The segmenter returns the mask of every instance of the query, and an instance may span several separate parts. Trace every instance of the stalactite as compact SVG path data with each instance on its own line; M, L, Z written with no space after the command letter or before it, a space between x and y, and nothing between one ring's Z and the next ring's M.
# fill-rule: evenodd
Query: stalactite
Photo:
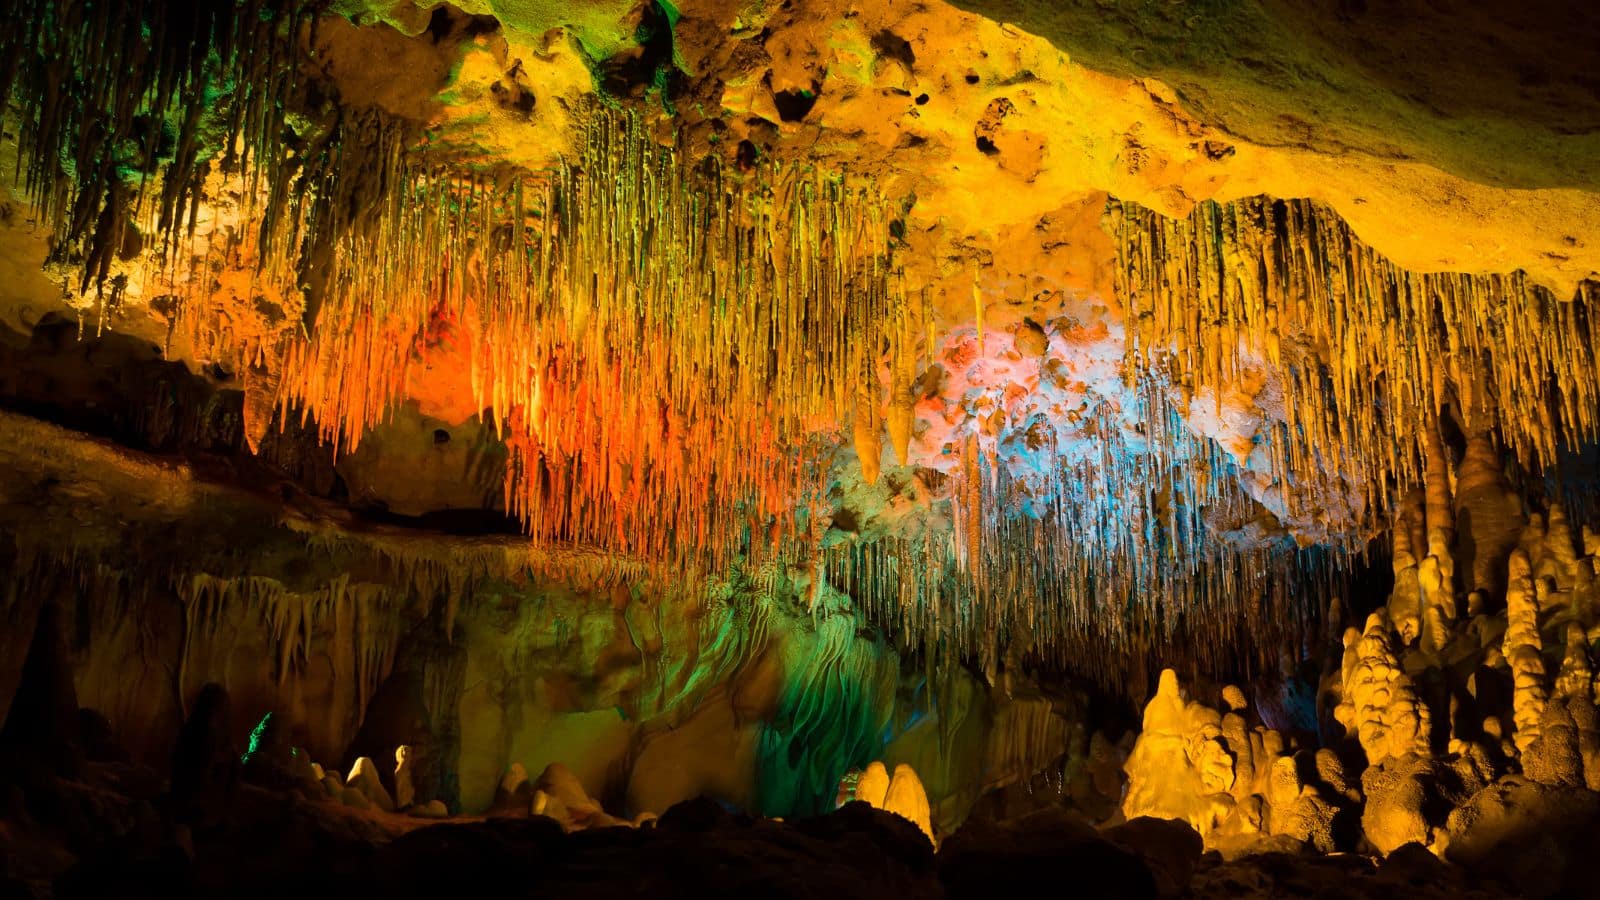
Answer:
M174 243L191 224L202 181L213 164L240 171L260 169L281 184L285 157L277 153L289 98L296 91L298 68L292 64L315 4L296 0L231 0L200 4L147 0L119 3L59 3L48 0L25 0L12 10L11 25L0 36L0 111L4 116L15 88L21 103L6 121L18 129L25 192L53 233L54 255L80 264L83 287L103 288L131 230L139 226ZM201 132L219 130L215 146L203 146Z
M447 634L462 598L484 579L537 574L594 586L656 578L693 593L711 573L804 565L812 595L841 586L904 644L942 665L967 658L994 672L1009 641L1048 661L1104 660L1092 676L1116 686L1134 669L1274 666L1271 645L1301 642L1357 547L1390 522L1394 492L1425 485L1391 607L1402 633L1438 650L1456 618L1449 464L1440 429L1448 411L1534 468L1552 467L1559 447L1597 436L1599 321L1588 284L1568 303L1514 275L1416 274L1380 258L1328 209L1311 201L1204 203L1183 221L1113 202L1118 288L1130 331L1126 397L1100 400L1084 419L1096 455L1061 456L1048 440L1011 448L998 412L963 426L957 471L922 532L857 545L826 530L835 449L849 441L868 484L878 480L885 431L897 463L910 463L919 357L935 352L932 304L899 273L887 204L871 184L766 160L744 173L715 153L692 159L686 134L663 139L639 116L597 105L583 115L572 159L546 172L488 170L422 147L415 127L372 111L285 129L304 70L311 5L285 0L233 0L196 10L143 0L132 9L25 2L17 28L0 35L0 89L26 87L18 123L29 195L88 281L104 282L130 226L160 238L142 265L145 298L162 297L198 354L244 374L246 436L254 447L270 413L312 421L344 453L418 388L441 323L452 323L467 349L475 406L508 443L504 506L525 524L533 547L469 546L449 558L396 540L379 553L416 595L442 604ZM1349 521L1331 521L1316 550L1225 532L1262 514L1240 483L1241 462L1186 422L1190 402L1208 392L1218 405L1247 369L1265 363L1283 379L1283 415L1254 437L1270 477L1265 506L1300 520L1338 518L1332 494L1362 494ZM276 630L290 646L311 613L280 606ZM1044 484L1009 472L1007 453L1043 460ZM1586 570L1558 554L1558 590L1571 590ZM974 280L971 316L983 349L985 294ZM261 298L261 322L241 324L238 296ZM227 299L216 275L249 272ZM289 520L332 549L344 539ZM153 147L167 124L176 148Z
M1338 477L1359 485L1365 504L1344 527L1366 535L1380 530L1389 510L1390 485L1418 485L1436 455L1439 412L1452 404L1469 416L1489 417L1473 429L1496 428L1509 452L1529 466L1553 467L1559 448L1593 440L1600 425L1600 384L1595 347L1600 346L1600 319L1591 307L1595 291L1586 283L1569 302L1529 282L1523 274L1409 273L1368 249L1334 213L1314 201L1257 199L1200 204L1188 219L1170 220L1127 203L1114 208L1120 260L1118 289L1134 328L1130 364L1167 373L1190 395L1238 382L1245 367L1262 358L1279 368L1293 347L1305 348L1305 359L1286 368L1287 451L1275 459L1272 473L1288 509L1299 514ZM1446 529L1445 508L1431 498L1430 518Z
M358 222L324 221L317 203L303 202L287 233L331 234L332 262L308 338L291 340L283 352L280 409L316 418L327 437L349 450L405 395L420 342L440 314L468 327L477 400L511 448L506 505L541 543L572 541L673 563L724 564L753 519L764 535L793 536L791 510L820 489L829 447L809 434L809 421L848 421L857 408L864 456L877 441L877 360L858 348L887 346L905 302L895 300L884 204L870 192L816 172L771 166L736 180L711 157L691 168L680 145L659 145L637 117L596 109L583 132L580 160L553 172L495 177L456 173L398 152L381 133L353 166L388 166L376 215ZM331 192L354 175L334 169L321 190ZM771 548L751 541L754 556ZM184 308L204 310L201 297Z

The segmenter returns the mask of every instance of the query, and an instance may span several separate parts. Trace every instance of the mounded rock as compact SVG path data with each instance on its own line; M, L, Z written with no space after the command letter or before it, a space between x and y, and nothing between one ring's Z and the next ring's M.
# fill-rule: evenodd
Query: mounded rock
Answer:
M415 790L412 777L415 764L410 746L402 745L395 750L396 766L394 772L394 782L395 788L394 801L397 808L404 809L411 806L415 798Z
M232 740L233 726L230 696L222 685L212 682L202 687L180 732L173 754L170 791L174 816L180 822L206 821L218 815L231 801L239 777L240 759Z
M533 798L534 789L528 778L525 768L520 762L513 762L498 784L493 800L487 811L488 816L525 816L529 814Z
M902 763L897 765L883 801L883 810L902 816L917 826L930 841L934 840L928 797L919 778L910 766Z
M1446 858L1478 874L1494 878L1533 897L1553 896L1575 881L1591 885L1597 862L1591 834L1600 818L1600 794L1534 782L1524 776L1508 775L1483 788L1450 814L1447 825L1449 840Z
M377 767L369 757L359 757L345 780L347 787L356 788L376 807L386 812L393 812L396 805L379 778Z
M1150 817L1140 817L1107 829L1102 833L1106 839L1136 854L1152 872L1160 898L1178 897L1185 892L1201 860L1204 842L1194 828L1183 821Z
M295 790L314 787L309 760L291 744L285 719L276 713L267 712L252 731L247 747L242 757L241 776L245 781L274 790Z
M0 763L23 768L13 776L41 772L73 778L82 771L84 755L78 740L79 709L61 610L57 603L46 601L40 608L18 685L0 733Z
M856 782L854 798L877 808L882 808L890 785L890 776L884 764L878 760L872 760L860 774Z
M80 708L78 715L78 726L79 740L87 760L93 762L129 763L129 756L118 740L114 729L108 719L96 709Z
M543 810L535 811L559 821L570 830L591 827L618 824L618 820L606 815L600 804L588 796L581 783L568 767L560 763L551 763L541 774L534 784L535 793L543 792L548 798Z
M1413 755L1385 759L1382 765L1370 767L1362 774L1362 786L1366 801L1362 816L1362 829L1367 839L1381 855L1409 843L1431 844L1432 830L1424 811L1427 804L1434 775L1433 761Z
M1061 885L1064 890L1069 882L1073 897L1130 900L1160 897L1155 875L1139 856L1098 835L1086 822L1060 810L1046 810L1002 824L971 820L943 842L938 858L940 879L950 900L1031 895L1043 885Z

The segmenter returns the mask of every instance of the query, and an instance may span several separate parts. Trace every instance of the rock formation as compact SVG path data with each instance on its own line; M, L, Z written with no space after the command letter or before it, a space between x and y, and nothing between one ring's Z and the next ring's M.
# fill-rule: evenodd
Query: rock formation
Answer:
M16 0L0 41L0 675L0 896L235 896L317 888L335 894L565 896L598 893L988 896L1044 882L1114 897L1297 895L1584 895L1600 784L1600 453L1600 16L1586 4L1048 3L989 0L743 3L234 0L74 3Z
M386 812L393 811L397 806L380 779L376 766L369 757L359 757L345 779L347 793L351 791L358 792L363 800Z

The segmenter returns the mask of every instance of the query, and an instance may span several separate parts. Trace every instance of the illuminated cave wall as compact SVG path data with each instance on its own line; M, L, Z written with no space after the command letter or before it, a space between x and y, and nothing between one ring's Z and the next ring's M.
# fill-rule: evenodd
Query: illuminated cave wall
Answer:
M7 413L7 530L33 539L6 557L6 668L0 672L0 696L9 704L42 607L60 606L80 703L101 713L136 759L160 767L204 683L227 687L240 728L271 712L287 723L289 739L317 760L345 771L358 755L387 759L401 743L414 748L419 795L473 813L489 808L503 775L516 763L532 773L561 762L610 810L654 813L703 793L737 806L786 816L828 807L847 769L878 759L915 762L945 828L960 822L983 789L1023 781L1059 753L1059 733L1047 725L1018 729L1019 715L1058 721L1083 715L1081 695L994 697L969 674L904 670L895 651L834 591L813 608L775 569L691 584L668 582L593 551L536 550L514 537L450 538L391 527L353 533L326 518L337 510L312 503L294 522L282 521L272 498L196 480L192 470L134 456ZM157 540L125 542L128 525ZM62 492L33 490L40 483L77 486ZM25 448L55 447L46 463ZM42 531L27 526L42 514L52 523Z

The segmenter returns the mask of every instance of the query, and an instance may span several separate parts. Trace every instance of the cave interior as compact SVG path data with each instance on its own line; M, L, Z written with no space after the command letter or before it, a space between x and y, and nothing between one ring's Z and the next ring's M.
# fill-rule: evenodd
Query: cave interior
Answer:
M966 898L1052 890L1081 898L1600 898L1600 6L1559 0L867 0L17 0L0 34L0 861L0 899L357 896Z

